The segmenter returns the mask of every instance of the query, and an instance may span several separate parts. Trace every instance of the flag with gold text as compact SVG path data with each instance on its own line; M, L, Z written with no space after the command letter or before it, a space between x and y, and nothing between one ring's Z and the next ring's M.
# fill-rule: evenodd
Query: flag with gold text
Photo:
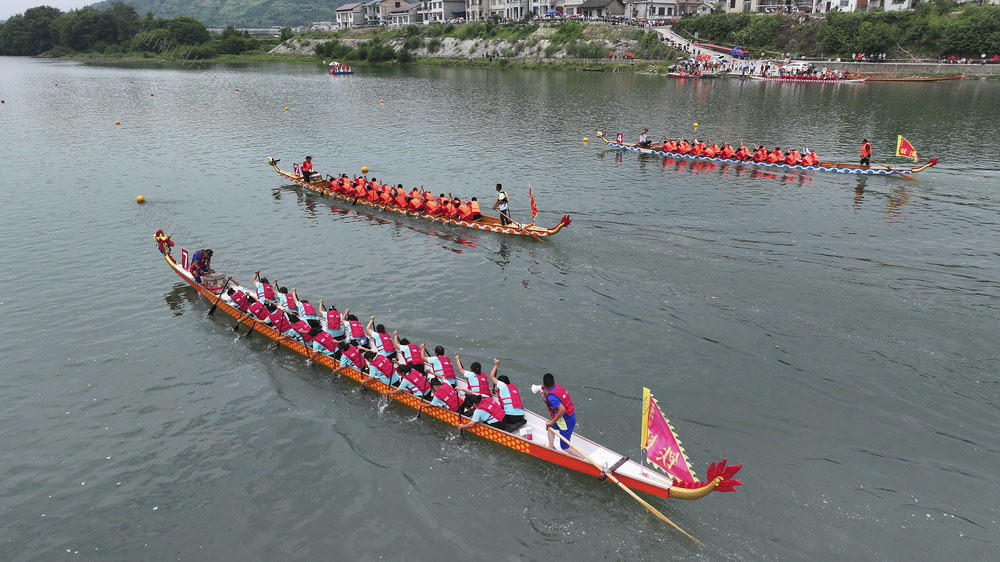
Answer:
M656 400L652 396L648 388L643 388L642 411L642 449L646 451L646 460L672 477L685 483L694 483L698 481L681 444L668 420L663 415Z

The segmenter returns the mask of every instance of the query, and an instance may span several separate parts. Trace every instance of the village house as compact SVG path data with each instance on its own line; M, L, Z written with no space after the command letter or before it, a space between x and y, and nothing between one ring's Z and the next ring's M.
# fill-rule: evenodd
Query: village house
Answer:
M365 7L364 3L359 2L341 5L336 11L338 28L341 29L356 27L360 26L364 23Z

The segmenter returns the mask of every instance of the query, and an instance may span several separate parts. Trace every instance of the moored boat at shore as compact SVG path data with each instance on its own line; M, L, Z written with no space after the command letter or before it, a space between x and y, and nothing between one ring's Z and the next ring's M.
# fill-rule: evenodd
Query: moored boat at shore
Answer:
M572 222L569 215L565 215L556 226L549 228L539 227L533 224L509 223L505 226L499 218L483 214L481 218L474 220L464 220L405 209L395 205L372 202L363 197L358 197L331 189L328 181L318 177L307 181L298 173L280 169L277 164L279 160L270 157L266 160L282 177L300 186L321 194L351 202L352 205L360 204L413 217L442 223L505 234L526 236L537 239L554 235Z
M818 77L789 75L771 76L763 76L751 74L747 76L752 80L770 82L808 83L819 84L863 84L871 77L859 78L840 78Z
M547 445L546 423L550 419L525 409L526 424L514 433L498 429L483 423L477 423L466 431L517 452L596 477L616 479L630 488L665 498L692 500L702 498L714 491L732 491L742 483L734 478L741 465L727 466L725 460L709 466L705 482L693 477L688 466L690 477L681 481L675 472L663 476L650 467L643 465L575 433L571 437L572 446L589 461ZM172 257L170 235L160 230L154 234L155 243L169 266L179 278L212 304L210 314L217 309L237 320L234 330L249 325L248 335L254 333L272 340L294 353L309 357L311 351L302 343L294 339L281 339L281 334L264 321L247 319L236 303L225 293L228 287L255 296L255 287L245 287L220 274L215 274L212 281L197 282L184 258L180 264ZM455 428L471 420L451 410L433 405L428 401L407 392L388 394L394 388L354 368L342 365L333 357L319 353L313 359L316 363L417 411ZM643 431L643 449L659 452L664 443L660 441L654 449L654 426L648 429L644 420ZM682 461L683 449L678 442L669 452L678 451L677 455L669 454L670 466L687 464L686 456ZM669 425L668 420L660 422L647 415L650 406L644 396L644 418L662 425ZM669 440L661 430L656 436Z
M610 148L618 150L628 150L645 154L666 157L677 157L686 159L747 165L792 170L832 172L850 174L873 175L896 175L909 179L915 179L910 174L918 173L937 164L937 157L919 166L910 168L894 168L886 166L876 167L867 167L855 164L828 162L820 162L816 165L809 165L762 162L747 160L686 154L662 150L662 145L652 145L648 147L641 147L633 143L618 142L608 139L602 131L598 131L597 136L603 140Z
M923 82L940 81L955 80L965 78L966 74L961 74L957 75L940 77L931 77L911 76L907 77L889 76L869 76L866 81L875 82Z

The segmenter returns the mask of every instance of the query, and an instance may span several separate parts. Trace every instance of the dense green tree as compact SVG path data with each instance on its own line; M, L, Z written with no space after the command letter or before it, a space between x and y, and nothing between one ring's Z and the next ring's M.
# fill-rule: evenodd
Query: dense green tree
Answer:
M179 16L168 21L166 27L175 43L182 46L187 45L195 45L203 43L210 39L210 34L204 24L194 18L186 16Z
M112 15L92 8L87 7L80 10L74 10L64 15L58 22L60 44L74 51L83 52L91 50L94 45L100 42L105 44L117 41L117 27Z
M0 28L0 55L36 55L52 49L58 42L59 33L56 26L63 13L59 9L47 6L42 6L26 10L23 15L19 14L12 17Z

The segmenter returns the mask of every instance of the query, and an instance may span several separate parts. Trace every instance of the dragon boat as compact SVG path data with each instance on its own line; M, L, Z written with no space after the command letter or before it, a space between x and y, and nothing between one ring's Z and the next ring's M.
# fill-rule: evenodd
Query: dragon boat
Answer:
M574 433L571 442L575 449L586 456L588 461L549 447L545 424L548 418L525 409L526 424L513 433L480 423L465 431L518 453L525 454L560 466L604 479L609 478L632 489L663 498L691 500L700 499L714 492L732 492L743 483L734 478L742 465L727 465L726 459L712 464L707 469L705 482L696 478L680 442L648 392L643 396L643 442L647 461L655 463L654 458L664 460L656 464L665 474ZM160 229L153 235L156 245L168 265L179 278L212 304L209 315L217 309L239 321L244 315L225 294L228 287L256 295L254 286L246 287L218 273L204 277L198 282L189 270L187 251L182 249L182 261L178 264L171 252L174 242ZM414 409L449 426L456 427L471 420L451 410L434 406L428 401L407 392L388 395L388 391L394 388L351 367L343 367L332 357L317 353L314 360L317 364L376 391L400 404ZM274 340L291 352L308 357L311 350L297 340L291 339L278 340L280 334L268 324L248 319L235 325L234 330L249 325L246 335L254 334Z
M338 192L330 188L328 181L318 177L306 181L297 171L289 171L279 168L277 164L280 161L269 156L267 161L279 175L295 184L320 194L351 202L351 204L361 204L387 211L431 221L504 234L526 236L539 240L543 237L553 236L572 222L569 215L565 215L556 226L549 228L539 227L533 224L510 223L502 226L500 218L483 214L479 220L464 220L425 213L401 208L395 205L371 202L364 198Z
M940 77L914 76L869 76L867 81L874 82L928 82L937 81L958 80L966 77L965 73L957 75Z
M775 82L810 83L819 84L862 84L872 77L870 76L863 78L830 78L818 77L796 76L787 75L781 76L761 76L750 74L749 78L756 81Z
M896 175L907 179L916 180L911 175L922 171L937 164L938 159L934 158L918 166L910 168L894 168L886 166L878 167L867 167L855 164L827 162L820 162L815 165L795 165L784 163L774 163L718 157L698 156L662 150L662 145L651 145L647 148L641 147L634 143L619 142L608 139L602 131L598 131L597 136L603 140L610 148L618 150L628 150L640 153L664 157L674 157L695 160L747 165L790 170L833 172L849 174L874 175Z

